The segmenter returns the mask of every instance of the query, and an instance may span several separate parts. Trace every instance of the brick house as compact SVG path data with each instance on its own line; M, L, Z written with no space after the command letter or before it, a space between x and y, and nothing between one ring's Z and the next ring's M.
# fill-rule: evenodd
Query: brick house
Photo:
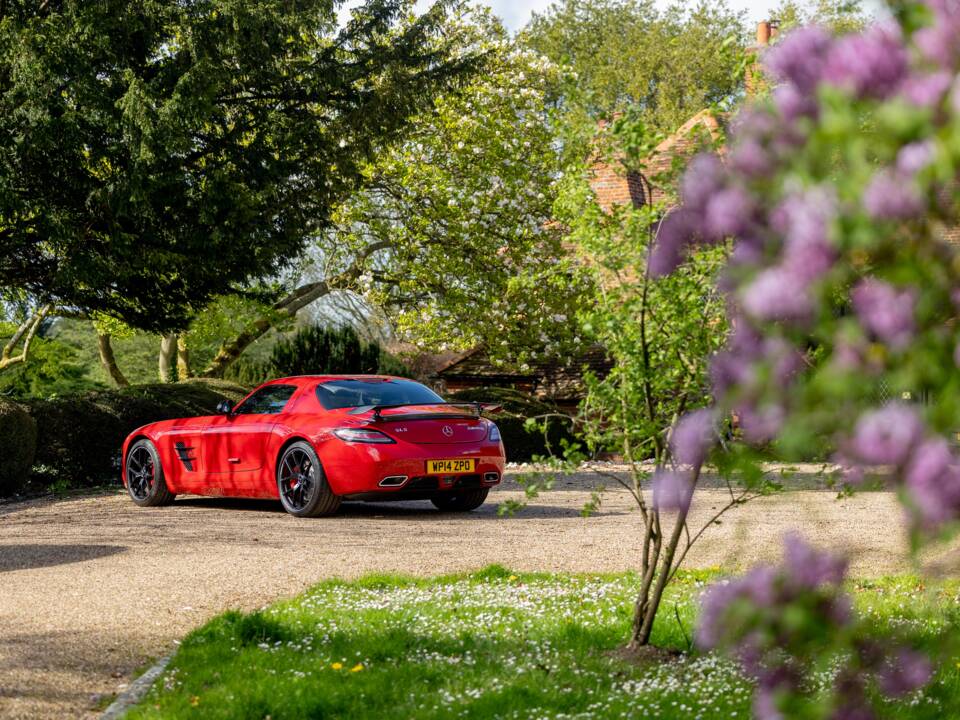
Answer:
M492 363L483 348L474 348L444 364L430 377L441 392L455 393L461 390L485 387L503 387L516 389L555 404L562 409L574 410L584 395L583 374L586 369L603 378L612 365L601 347L592 347L578 356L530 363L529 369L522 371L505 369ZM629 203L635 206L663 201L667 195L655 180L668 174L677 162L686 160L706 141L716 140L721 129L721 121L708 109L695 115L672 135L657 146L646 166L644 173L629 171L615 158L611 161L598 159L589 169L589 182L601 207L608 211L616 204Z
M642 172L626 168L621 159L604 157L600 153L588 170L590 185L600 206L607 211L619 204L631 204L636 207L665 201L669 195L663 184L665 178L671 178L705 144L712 144L721 136L726 118L706 109L697 113L655 148L646 162ZM532 365L528 371L509 371L492 364L482 348L475 348L453 359L440 368L432 377L439 388L447 392L483 387L508 387L530 393L541 399L549 400L563 407L575 408L583 394L583 369L587 368L602 377L612 365L600 347L593 347L578 357L546 361ZM757 27L757 41L751 52L758 53L777 35L776 23L762 21ZM747 94L754 94L764 79L755 71L750 71L746 79Z

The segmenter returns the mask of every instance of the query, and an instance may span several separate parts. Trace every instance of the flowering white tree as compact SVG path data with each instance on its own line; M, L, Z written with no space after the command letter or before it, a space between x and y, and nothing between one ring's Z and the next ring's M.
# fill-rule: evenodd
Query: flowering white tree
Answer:
M322 297L345 292L387 312L401 336L433 349L464 349L484 342L492 352L520 363L566 333L568 309L580 290L578 275L561 250L562 229L550 222L561 163L547 112L549 90L557 81L561 70L534 53L515 44L489 10L475 8L463 12L455 27L461 47L485 57L484 71L464 85L437 98L430 110L415 118L402 143L382 148L376 159L362 167L363 188L336 209L331 229L315 240L308 262L295 277L299 281L277 310L289 316ZM237 339L224 361L272 327L275 319L265 315Z
M511 41L497 20L479 10L475 30L481 50L489 55L486 72L462 92L441 97L404 144L393 148L365 170L369 189L339 208L333 255L349 258L381 245L383 249L368 262L359 289L373 305L386 308L400 334L429 347L460 350L484 343L494 355L521 363L533 353L551 350L552 339L566 335L566 316L580 286L561 246L562 229L550 220L561 165L547 111L547 92L562 74L555 65Z

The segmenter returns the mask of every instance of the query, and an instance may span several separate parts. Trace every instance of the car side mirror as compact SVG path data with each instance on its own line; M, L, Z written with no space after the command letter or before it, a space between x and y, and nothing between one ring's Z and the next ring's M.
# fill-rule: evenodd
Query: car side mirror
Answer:
M233 414L233 405L227 400L222 400L218 404L216 408L217 413L229 416Z

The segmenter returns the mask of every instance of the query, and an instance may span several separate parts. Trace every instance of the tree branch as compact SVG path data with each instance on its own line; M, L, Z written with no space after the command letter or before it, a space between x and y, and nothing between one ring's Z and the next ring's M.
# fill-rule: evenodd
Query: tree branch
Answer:
M37 312L23 323L19 327L0 353L0 371L7 369L11 366L25 362L29 356L30 346L43 320L51 310L51 305L47 304L40 308ZM22 339L23 343L21 351L18 355L13 355L14 351Z
M353 283L361 274L368 259L378 251L392 247L392 241L384 240L367 246L356 256L348 268L340 273L327 279L302 285L296 288L273 305L271 314L262 316L250 324L234 339L221 345L215 357L201 375L203 377L222 377L224 372L242 353L251 344L261 337L281 319L293 318L297 312L318 299L335 291L349 289Z

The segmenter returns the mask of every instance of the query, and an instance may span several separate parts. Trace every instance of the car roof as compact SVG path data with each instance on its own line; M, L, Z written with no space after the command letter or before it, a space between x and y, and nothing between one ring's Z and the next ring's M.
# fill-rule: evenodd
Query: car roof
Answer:
M336 380L374 380L389 381L404 380L410 382L416 382L405 378L396 376L384 375L354 374L318 374L316 375L307 375L289 376L281 378L277 378L264 383L261 385L284 384L291 384L301 386L305 384L317 382L326 382Z

